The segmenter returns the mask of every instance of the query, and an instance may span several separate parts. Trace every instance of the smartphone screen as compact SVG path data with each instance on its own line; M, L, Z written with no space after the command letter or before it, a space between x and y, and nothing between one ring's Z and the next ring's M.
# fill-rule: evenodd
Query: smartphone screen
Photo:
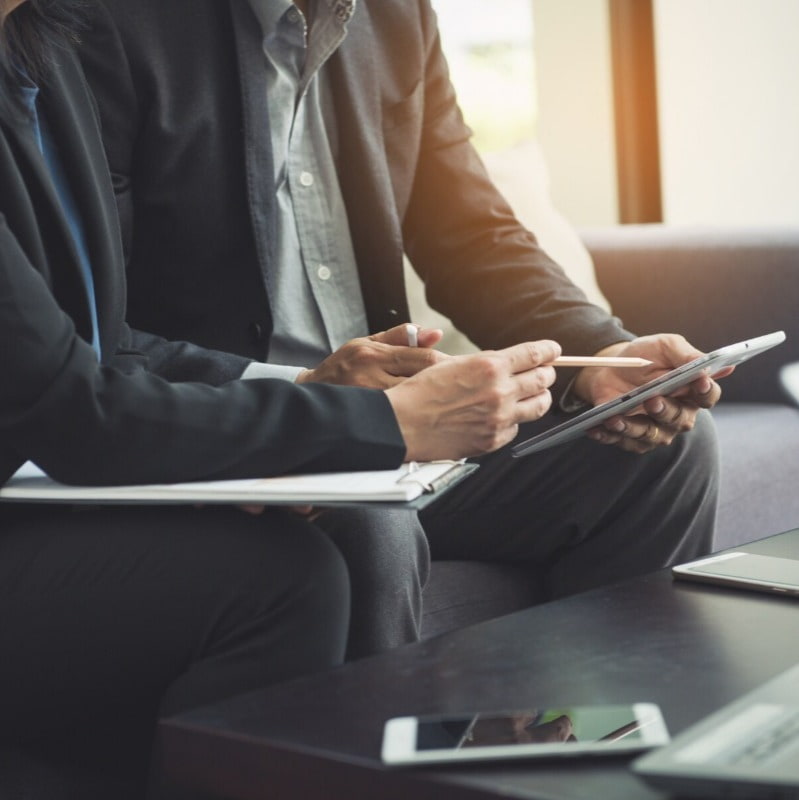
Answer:
M459 760L564 755L591 752L627 752L644 749L669 740L659 709L654 704L638 703L628 705L572 706L525 709L507 712L473 713L435 717L407 717L388 720L384 736L383 756L386 763L442 762Z

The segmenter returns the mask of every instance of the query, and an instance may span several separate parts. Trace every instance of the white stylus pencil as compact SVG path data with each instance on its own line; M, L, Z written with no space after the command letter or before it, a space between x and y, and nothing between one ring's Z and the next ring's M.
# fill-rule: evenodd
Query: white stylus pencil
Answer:
M644 358L634 357L612 357L570 356L562 356L549 363L554 366L573 367L602 366L613 367L643 367L651 365L653 362Z
M613 367L641 367L648 366L654 363L649 360L637 357L626 357L562 356L549 363L554 366L571 367L602 366ZM406 334L409 347L418 347L418 327L409 323L406 326Z

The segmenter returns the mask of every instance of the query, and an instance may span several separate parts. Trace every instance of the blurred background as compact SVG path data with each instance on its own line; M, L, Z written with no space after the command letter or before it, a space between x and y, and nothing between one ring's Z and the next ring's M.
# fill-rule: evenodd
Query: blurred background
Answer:
M538 202L533 195L547 193L556 209L575 227L632 222L753 225L799 224L799 8L799 0L432 0L439 16L442 39L462 108L492 174L517 209Z

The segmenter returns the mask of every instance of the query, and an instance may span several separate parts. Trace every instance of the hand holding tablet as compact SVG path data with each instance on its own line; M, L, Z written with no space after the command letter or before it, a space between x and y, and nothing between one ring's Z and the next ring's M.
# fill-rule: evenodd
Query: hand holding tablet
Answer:
M521 457L575 439L614 416L624 414L638 407L648 399L659 396L667 396L695 380L702 374L713 375L728 367L734 366L785 341L785 332L780 331L729 345L703 355L625 393L607 402L596 406L543 433L512 446L512 456Z

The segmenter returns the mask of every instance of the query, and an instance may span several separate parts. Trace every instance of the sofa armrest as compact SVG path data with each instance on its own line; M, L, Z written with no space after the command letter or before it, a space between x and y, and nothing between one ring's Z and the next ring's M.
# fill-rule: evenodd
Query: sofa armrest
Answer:
M787 399L778 374L783 364L799 360L799 228L773 228L689 227L654 224L614 226L581 231L581 236L593 258L600 287L627 328L636 333L679 332L703 351L780 329L786 331L787 341L748 363L723 381L724 400L783 402Z

